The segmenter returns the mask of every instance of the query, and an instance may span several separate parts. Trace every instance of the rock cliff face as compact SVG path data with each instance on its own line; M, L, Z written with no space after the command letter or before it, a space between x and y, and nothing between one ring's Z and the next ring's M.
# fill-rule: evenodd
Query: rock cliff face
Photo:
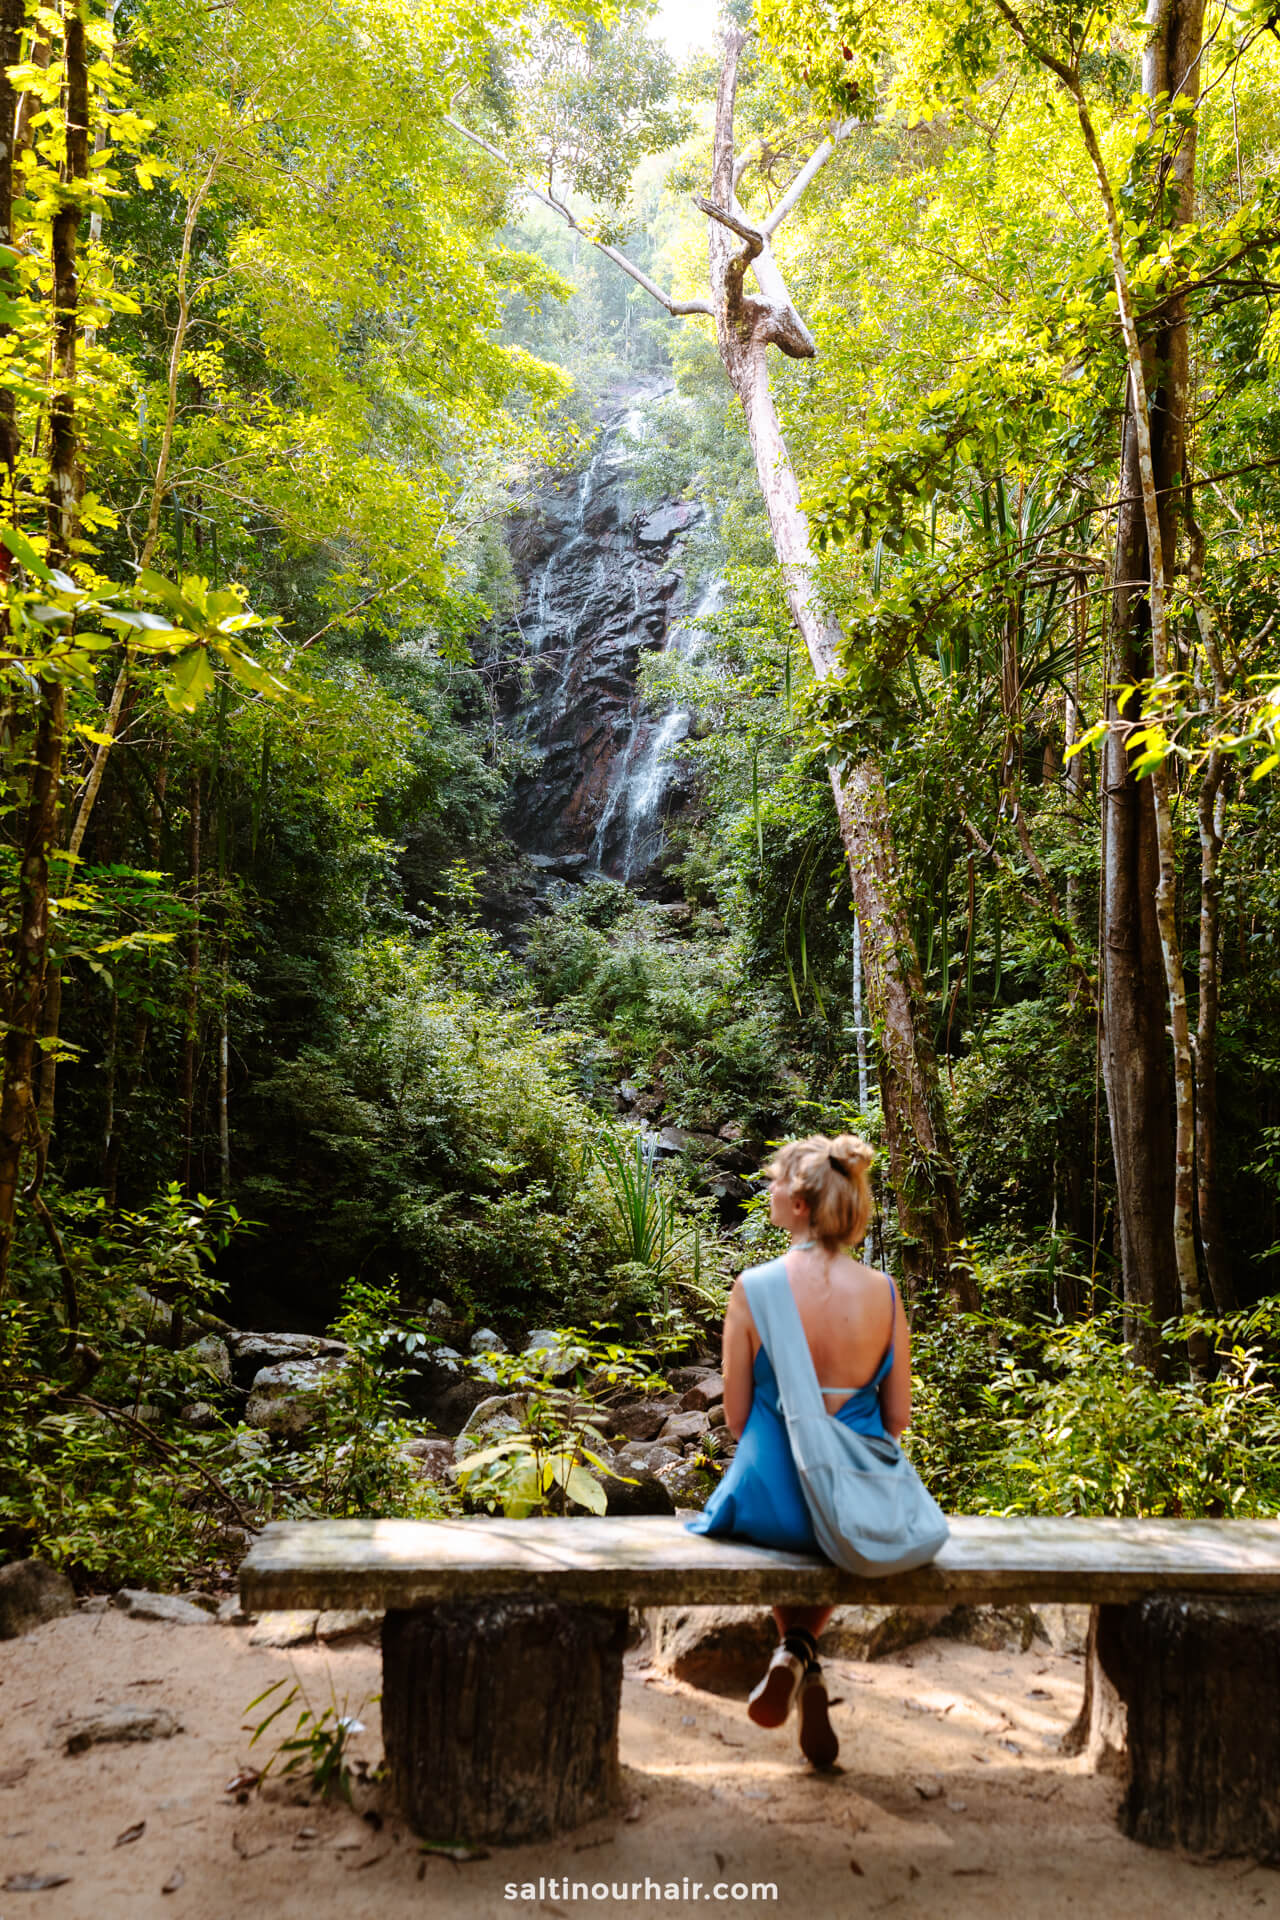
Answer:
M518 781L510 828L517 844L546 864L570 871L600 869L618 878L640 879L661 852L664 820L687 792L668 751L688 730L688 714L651 715L638 700L637 681L641 653L681 643L683 593L682 544L700 509L682 501L646 508L637 498L633 475L635 447L644 430L645 403L659 397L663 388L633 388L607 406L587 465L548 484L512 523L508 542L522 592L514 627L502 642L509 663L504 700L506 722L536 755L536 767Z

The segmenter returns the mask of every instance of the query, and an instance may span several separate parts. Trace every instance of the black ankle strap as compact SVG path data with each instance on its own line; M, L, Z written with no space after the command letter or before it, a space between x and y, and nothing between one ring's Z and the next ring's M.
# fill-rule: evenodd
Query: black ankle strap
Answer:
M784 1634L782 1643L790 1653L805 1663L806 1668L817 1665L817 1643L813 1634L806 1629L800 1628L791 1628Z

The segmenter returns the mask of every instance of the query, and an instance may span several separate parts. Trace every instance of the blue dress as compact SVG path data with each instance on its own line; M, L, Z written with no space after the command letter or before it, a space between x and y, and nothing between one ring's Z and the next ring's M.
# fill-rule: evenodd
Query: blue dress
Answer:
M754 1359L752 1408L730 1466L700 1515L686 1524L689 1531L703 1534L736 1536L775 1549L814 1553L820 1552L792 1455L773 1367L762 1344ZM880 1389L893 1364L894 1345L891 1333L889 1348L873 1378L852 1393L830 1417L859 1433L886 1438L880 1407Z

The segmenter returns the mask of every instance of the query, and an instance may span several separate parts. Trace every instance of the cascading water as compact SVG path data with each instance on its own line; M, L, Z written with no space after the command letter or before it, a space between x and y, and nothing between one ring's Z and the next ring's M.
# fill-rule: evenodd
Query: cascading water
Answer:
M610 826L621 817L624 833L620 877L627 881L641 874L656 861L662 852L664 804L673 778L672 752L688 735L693 719L692 708L674 707L656 719L638 716L625 752L618 758L593 848L596 864L601 866ZM703 650L703 624L723 603L723 583L715 579L701 594L689 617L678 620L667 637L664 651L692 663Z
M518 844L547 861L597 867L618 877L638 878L661 851L663 818L674 798L671 750L688 731L692 715L680 708L655 720L643 713L637 687L641 651L675 648L687 654L697 637L690 623L703 611L704 595L689 622L670 619L682 589L682 538L700 515L696 506L674 501L645 512L632 483L637 442L644 442L647 405L671 390L655 383L629 392L605 415L589 464L542 490L511 526L510 549L522 590L504 699L509 724L531 760L517 782L511 830Z

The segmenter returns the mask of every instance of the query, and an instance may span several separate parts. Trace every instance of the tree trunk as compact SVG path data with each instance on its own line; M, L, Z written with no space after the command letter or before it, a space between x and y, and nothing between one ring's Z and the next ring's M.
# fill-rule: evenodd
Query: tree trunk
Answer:
M868 996L877 1031L877 1057L890 1171L902 1235L903 1277L912 1296L924 1283L947 1286L967 1309L978 1305L973 1273L956 1251L962 1236L959 1196L933 1046L928 1031L918 959L903 901L882 774L874 756L869 753L829 773L862 933ZM765 510L791 611L819 680L840 672L841 627L821 607L806 515L771 391L766 354L770 344L792 357L812 356L814 345L790 299L766 241L747 224L735 199L734 130L737 66L746 36L735 29L728 36L717 101L711 199L700 203L709 216L710 272L720 358L744 413ZM748 267L755 273L758 293L745 287Z
M199 1023L201 950L200 930L202 809L201 779L198 771L192 778L190 829L190 870L194 918L188 944L188 972L184 1014L184 1030L179 1092L183 1148L181 1182L184 1193L191 1194L194 1156L194 1126L196 1063Z
M1177 863L1167 762L1141 781L1132 773L1123 726L1140 708L1124 689L1168 671L1166 592L1183 509L1189 376L1185 303L1168 301L1160 321L1140 349L1114 202L1077 79L1076 104L1107 217L1129 373L1112 611L1116 693L1109 697L1110 729L1104 751L1105 880L1103 954L1106 1082L1116 1169L1128 1331L1139 1356L1154 1369L1163 1363L1158 1323L1178 1310L1197 1312L1201 1305L1194 1239L1194 1087L1176 897ZM1161 94L1196 98L1205 0L1150 0L1142 88L1151 102ZM1173 227L1191 220L1194 210L1195 121L1182 128L1171 163L1172 191L1163 196ZM1204 1367L1205 1342L1193 1340L1193 1362Z
M387 1762L398 1803L414 1830L436 1841L462 1843L531 1841L577 1826L609 1810L618 1796L617 1722L628 1620L626 1610L567 1606L516 1595L387 1612L383 1626L382 1721Z
M47 968L50 926L48 865L57 829L66 711L66 691L60 680L41 676L36 681L38 706L22 841L17 910L6 999L3 1089L0 1093L0 1294L7 1285L22 1159L28 1137L36 1128L33 1075ZM74 399L78 300L77 251L80 186L88 167L88 84L84 0L67 0L64 16L66 152L63 174L68 196L53 218L51 236L53 343L46 512L50 561L64 565L70 563L77 526L80 481Z
M1130 1783L1121 1818L1126 1833L1144 1844L1212 1855L1244 1855L1267 1862L1280 1858L1280 1605L1270 1600L1173 1595L1152 1598L1128 1612L1128 1723Z

